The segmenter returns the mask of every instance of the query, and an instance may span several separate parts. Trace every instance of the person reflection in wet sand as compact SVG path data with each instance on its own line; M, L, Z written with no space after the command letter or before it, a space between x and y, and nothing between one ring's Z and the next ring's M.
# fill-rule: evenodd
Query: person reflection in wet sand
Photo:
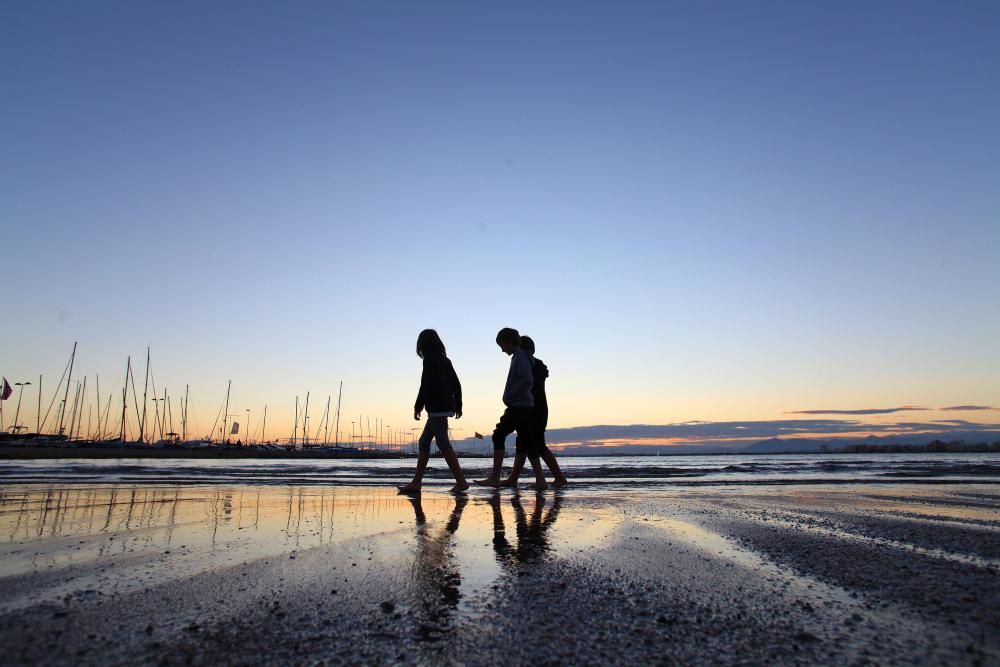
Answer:
M417 598L418 617L417 641L436 641L447 631L461 595L460 591L461 579L457 563L451 554L452 538L458 528L462 513L468 501L467 496L456 496L454 507L446 524L438 531L430 531L423 508L421 494L407 496L415 512L415 518L417 545L412 577Z
M534 494L534 506L529 520L520 499L520 494L515 494L511 499L515 518L517 541L517 547L512 547L508 541L501 509L500 493L492 493L489 499L493 515L494 532L493 545L496 557L500 564L514 570L522 563L538 562L550 549L547 533L555 521L561 508L562 498L557 495L547 513L545 512L546 498L542 493Z

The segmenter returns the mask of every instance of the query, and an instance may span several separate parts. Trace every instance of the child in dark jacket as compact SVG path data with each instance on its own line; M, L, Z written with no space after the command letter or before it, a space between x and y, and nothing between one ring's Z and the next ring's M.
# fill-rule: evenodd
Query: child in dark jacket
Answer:
M434 329L426 329L419 334L416 345L416 353L424 360L420 387L414 406L414 419L419 421L421 412L426 408L427 420L419 442L417 469L411 482L397 487L402 494L420 492L423 477L430 455L430 443L433 438L443 455L457 483L449 490L453 492L463 492L469 487L448 437L448 418L452 416L458 419L462 417L462 400L461 385L451 362L447 357L444 345Z
M533 384L532 391L534 400L533 425L533 437L539 440L541 447L541 457L554 475L554 486L563 486L569 482L562 472L554 455L545 443L544 434L547 427L548 413L547 397L545 390L545 382L549 375L548 367L539 358L534 358L535 346L533 339L523 334L520 338L522 348L533 356ZM512 468L509 477L501 482L501 486L515 486L524 466L525 458L523 448L519 448Z
M497 335L496 342L503 352L511 356L511 363L503 396L506 408L495 428L492 438L494 450L493 464L490 476L475 482L480 485L498 487L501 483L500 474L505 452L505 438L513 432L517 432L517 453L530 461L536 477L535 488L541 490L548 487L539 462L541 442L534 434L533 420L534 398L532 393L533 379L532 367L533 359L529 353L520 347L520 336L514 328L503 328Z

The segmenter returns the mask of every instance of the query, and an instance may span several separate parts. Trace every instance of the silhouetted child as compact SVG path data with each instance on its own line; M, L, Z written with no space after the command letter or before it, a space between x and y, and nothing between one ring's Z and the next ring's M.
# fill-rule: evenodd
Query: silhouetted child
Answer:
M461 385L451 362L447 357L445 347L436 331L432 329L426 329L419 334L416 345L416 353L424 360L420 387L414 407L414 419L419 421L421 412L426 408L427 420L419 441L417 469L411 482L397 487L403 493L418 492L421 488L422 480L430 455L430 443L434 438L457 483L449 490L460 493L469 487L448 437L448 417L462 418L462 400Z
M568 481L562 472L554 455L545 443L544 433L547 427L548 411L547 398L545 390L545 382L549 375L548 367L539 359L534 357L536 348L533 340L529 336L521 335L520 340L521 348L533 356L533 381L532 393L534 400L534 407L533 414L535 431L533 437L538 438L541 444L541 457L544 461L554 476L554 486L564 486ZM501 486L515 486L522 471L525 460L525 455L518 450L509 477L501 482Z
M520 336L514 328L503 328L498 333L496 342L503 352L511 356L511 362L502 402L507 406L496 426L492 436L494 450L492 471L488 479L476 480L477 484L497 487L501 483L500 474L505 452L505 438L515 430L518 435L516 443L518 454L524 454L531 463L536 478L535 489L545 489L547 485L539 461L541 446L540 439L534 436L533 421L534 398L532 394L533 380L533 360L530 354L520 347Z

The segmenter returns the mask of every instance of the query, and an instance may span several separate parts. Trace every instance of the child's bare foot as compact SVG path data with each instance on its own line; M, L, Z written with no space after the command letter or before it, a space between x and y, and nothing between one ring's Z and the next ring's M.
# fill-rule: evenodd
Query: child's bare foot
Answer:
M499 478L493 477L489 477L482 480L474 480L474 483L481 486L487 486L497 488L500 486L500 482Z
M558 488L563 487L569 484L569 480L565 477L560 477L562 478L557 478L553 480L552 486Z
M448 492L455 493L463 493L469 489L470 485L466 481L462 481L457 483L450 488Z
M537 491L543 491L548 489L549 485L544 481L540 482L536 482L531 485L531 489L532 488Z
M504 488L516 487L517 483L516 479L507 478L499 482L497 486Z
M397 488L398 492L402 494L415 493L420 493L421 489L421 484L415 484L413 482L403 485L398 485Z

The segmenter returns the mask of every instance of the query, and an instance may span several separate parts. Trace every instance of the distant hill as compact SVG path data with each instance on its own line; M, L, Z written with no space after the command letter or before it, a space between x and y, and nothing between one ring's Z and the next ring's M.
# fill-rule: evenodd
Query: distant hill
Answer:
M832 445L826 441L802 438L772 438L752 444L744 448L740 452L747 453L811 453L838 448L843 445Z

